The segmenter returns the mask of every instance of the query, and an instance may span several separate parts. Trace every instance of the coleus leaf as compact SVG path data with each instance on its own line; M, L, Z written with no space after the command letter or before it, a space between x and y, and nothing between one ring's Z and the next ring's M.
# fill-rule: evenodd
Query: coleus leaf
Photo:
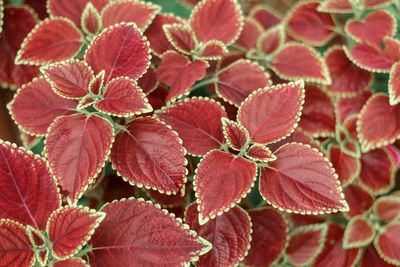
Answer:
M189 21L191 27L194 31L196 36L199 41L204 42L211 40L218 40L228 45L234 43L241 33L243 24L243 17L241 9L236 0L204 0L196 5L194 8Z
M219 149L224 142L221 119L228 116L227 115L223 107L218 103L213 100L202 98L194 98L178 102L172 105L157 111L156 116L170 126L177 132L189 154L194 155L202 156L213 149Z
M218 150L212 150L203 157L196 170L196 174L194 180L194 189L197 199L199 214L199 222L202 226L209 220L214 218L233 207L238 202L247 195L253 185L257 175L257 167L255 163L251 162L246 159L238 157L232 154ZM224 187L224 195L219 191ZM227 184L227 180L232 181L232 183Z
M392 106L390 105L388 96L382 93L376 93L368 99L359 114L357 122L357 130L358 136L363 152L369 152L371 149L380 148L393 143L400 138L400 105ZM377 124L381 127L376 127Z
M199 261L197 262L196 266L234 266L242 261L250 247L251 233L251 223L250 218L246 211L237 206L225 213L208 222L204 225L199 224L198 218L199 214L197 205L193 203L187 207L185 218L186 223L202 237L207 240L213 245L213 249L208 253L200 257Z
M52 213L48 220L46 230L49 236L49 239L52 243L53 255L59 259L65 259L77 253L82 247L89 240L100 223L105 218L105 213L78 206L69 206L65 207L62 207Z
M103 92L104 81L105 71L102 71L95 75L94 78L90 81L89 86L89 91L94 94L97 95L98 95Z
M93 78L94 75L92 70L86 62L77 60L70 60L65 62L48 65L41 68L41 72L45 75L46 80L51 84L53 91L62 97L67 98L78 99L84 97L89 91L89 84Z
M211 244L202 238L197 236L195 232L188 229L187 225L182 224L182 220L174 218L173 214L169 214L166 210L162 210L148 202L138 199L130 199L111 203L104 206L101 210L107 214L104 220L97 229L90 241L92 248L92 252L89 257L91 266L95 267L100 266L113 266L117 267L134 266L169 265L174 266L183 265L192 261L196 261L200 255L208 252L211 248Z
M152 66L150 66L145 74L137 80L137 82L139 86L143 91L146 95L148 95L156 89L159 84L158 79L157 81L157 76L155 68Z
M240 106L236 120L248 130L252 141L263 144L272 143L280 140L291 134L296 127L300 117L302 106L304 102L304 84L302 80L294 83L282 84L263 88L255 91L244 100Z
M323 249L327 234L327 225L322 223L323 224L308 225L295 228L290 235L288 246L286 249L286 254L290 263L296 266L303 266L308 265L314 261L314 260Z
M364 213L369 210L372 205L374 201L374 199L371 194L358 185L354 184L353 184L344 188L345 199L349 206L349 211L345 214L349 217L353 217L357 215L360 215Z
M299 41L301 41L314 46L322 46L328 43L335 35L334 28L335 30L335 24L330 14L326 13L319 12L317 9L320 3L319 1L308 1L304 2L301 2L293 7L289 12L287 16L287 31L289 35Z
M2 193L0 196L0 217L14 220L23 224L27 224L41 230L45 228L47 220L51 213L59 207L61 203L56 183L52 178L48 170L44 159L13 144L0 140L0 182L2 185Z
M387 196L383 196L376 200L373 205L373 211L376 216L382 221L387 222L389 222L400 217L400 197L398 196L391 195Z
M269 144L268 143L268 148L272 150L273 151L275 151L280 148L284 144L293 142L300 143L308 145L313 148L318 149L316 150L321 150L320 144L315 141L311 136L299 128L296 128L289 136L275 143Z
M332 100L329 95L322 90L318 86L307 85L305 89L305 100L300 121L298 126L304 131L314 137L320 137L333 136L335 133L336 120L335 115L334 105Z
M200 58L206 60L219 60L224 56L228 54L228 50L224 43L220 41L216 40L211 40L204 43L203 42L200 48Z
M103 23L104 28L123 22L132 22L136 24L138 28L143 31L149 26L161 9L160 6L150 3L143 2L139 1L127 0L121 1L116 1L108 3L101 12L101 16Z
M54 267L86 267L88 266L85 261L79 258L71 258L69 259L58 261L55 263L54 262Z
M36 14L31 9L26 6L17 7L13 6L9 6L4 8L4 20L3 30L0 35L0 83L2 87L6 87L14 89L30 81L39 74L39 69L34 66L15 65L14 63L17 52L26 35L33 29L37 21ZM0 11L0 14L3 14L3 11Z
M163 123L150 117L136 118L127 126L127 130L120 132L117 136L111 152L111 159L113 166L117 171L120 176L130 183L140 187L151 188L167 194L176 194L182 189L186 181L186 167L187 161L185 158L186 151L182 145L182 141L172 129Z
M375 266L384 267L392 267L393 265L388 263L382 259L372 244L366 248L364 253L361 259L360 266L363 267L377 267Z
M100 111L107 114L122 117L130 117L128 116L138 115L142 113L151 112L152 108L147 99L141 88L136 84L136 82L126 77L119 77L111 80L106 86L104 90L103 98L94 104L95 108Z
M258 162L268 163L268 162L276 160L276 157L268 147L262 144L258 144L256 143L251 145L245 153L246 157L253 161Z
M308 82L318 83L327 85L331 84L331 79L325 63L324 61L315 49L305 45L291 42L284 45L278 52L269 66L277 75L283 79L290 80L302 79ZM308 62L308 67L304 69L304 62Z
M11 220L5 219L0 219L0 266L32 266L35 260L35 257L33 249L27 233L26 227L21 224Z
M261 170L260 185L260 193L270 204L280 209L296 213L309 214L318 214L335 212L339 211L348 211L348 206L345 200L336 174L329 161L323 157L321 153L309 146L296 143L288 143L273 153L278 158Z
M105 71L105 83L116 77L125 76L135 80L145 73L150 64L149 45L145 38L140 31L134 24L120 23L121 24L116 24L105 29L98 35L94 39L87 50L84 57L86 62L90 65L96 74L103 70Z
M343 247L346 249L353 248L357 248L366 246L373 241L375 235L375 231L373 227L369 221L364 217L360 215L352 217L346 226L343 239Z
M363 0L363 4L365 8L370 9L383 8L393 3L393 0Z
M361 169L361 163L359 159L349 155L342 151L340 147L335 145L331 145L328 149L327 155L333 167L337 173L340 183L341 181L342 186L346 186L350 184L359 176Z
M216 87L216 93L226 101L237 106L252 92L257 89L272 85L269 74L259 64L246 60L238 60L218 72L215 83Z
M261 208L248 210L248 213L251 219L252 225L252 236L250 248L247 255L244 260L244 263L249 266L269 266L279 258L284 251L287 244L288 234L288 223L286 218L277 210L271 207L265 207Z
M102 20L99 12L96 8L91 2L88 2L85 7L82 13L81 18L81 27L84 33L88 34L89 35L94 35L99 32L102 27Z
M291 227L294 229L298 227L302 227L302 226L319 224L327 222L326 221L326 220L323 216L319 215L308 215L291 213L289 216L289 217L291 220Z
M350 1L351 0L323 0L318 7L318 10L322 12L335 13L352 13L353 9L352 5Z
M177 23L179 24L169 24L163 26L163 29L166 36L171 45L179 52L185 54L189 54L197 48L198 44L193 32L187 25L181 24Z
M281 22L281 18L279 14L268 6L260 4L255 6L251 9L249 13L249 17L251 17L255 19L267 30L271 28L271 27L280 23Z
M245 17L243 21L243 29L239 37L236 41L236 45L240 47L248 50L256 47L257 40L263 31L263 27L262 26L259 22L252 18L248 17Z
M185 56L175 52L170 51L162 54L162 61L157 70L157 76L159 81L169 86L170 88L169 92L166 98L167 102L173 101L182 96L186 95L190 93L192 87L196 81L201 79L206 75L206 70L209 66L206 61L198 60L192 61Z
M169 208L177 208L184 207L188 197L191 187L190 183L187 182L185 185L185 191L180 194L174 195L169 195L163 194L157 191L151 190L146 190L146 193L150 198L153 202L158 204L162 207Z
M276 54L276 53L283 45L286 39L286 35L284 29L281 24L277 26L271 27L271 28L261 34L258 38L256 46L257 46L257 50L262 54L267 56L271 56Z
M372 94L369 90L365 92L358 96L353 97L349 98L341 98L337 100L335 104L336 104L337 117L339 121L343 121L349 116L353 114L358 114L366 102L370 97Z
M390 75L388 85L389 101L391 105L395 105L399 103L400 101L400 62L396 62L398 63L393 64L390 71Z
M78 200L103 167L108 156L114 139L114 132L112 124L108 121L96 115L88 116L81 114L58 117L50 127L48 131L44 152L48 160L48 164L52 173L56 178L69 200L74 203Z
M400 222L392 222L385 227L382 232L378 234L374 241L374 245L379 255L382 259L388 263L398 266L400 263L400 247L398 241L398 237L400 234Z
M75 26L73 22L66 18L60 17L54 17L56 18L46 19L35 26L35 27L25 38L18 52L15 60L16 64L43 65L57 62L72 58L78 54L83 44L83 37L79 29Z
M250 137L248 132L247 129L238 123L234 121L232 121L226 118L222 118L222 122L223 132L225 139L230 148L231 148L238 151L240 150L250 142Z
M368 86L372 80L372 76L370 72L359 68L348 59L343 49L339 46L333 46L329 49L328 49L324 55L327 66L332 80L332 84L327 87L327 92L342 97L353 97L358 95L367 90L368 90Z

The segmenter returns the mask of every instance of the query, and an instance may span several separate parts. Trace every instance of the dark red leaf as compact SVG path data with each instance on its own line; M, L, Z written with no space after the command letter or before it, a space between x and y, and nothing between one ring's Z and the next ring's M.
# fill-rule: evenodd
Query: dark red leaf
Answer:
M381 220L385 222L389 222L395 219L400 218L400 197L398 196L392 195L394 196L383 196L374 202L373 207L373 211L376 216Z
M191 54L191 52L197 48L197 41L195 38L193 31L187 25L181 24L172 24L168 25L164 25L163 28L165 34L168 40L173 47L179 52L185 54Z
M286 37L284 29L280 24L279 26L273 27L266 31L262 33L259 37L257 41L257 47L258 51L267 56L271 56L275 54L283 45L285 41Z
M157 79L157 76L155 68L152 66L150 66L147 71L143 76L139 78L137 82L139 86L143 91L146 95L148 95L156 89L159 83Z
M85 7L81 16L81 27L84 32L89 35L94 35L99 32L102 26L102 22L101 17L99 12L94 6L91 2L88 2Z
M222 118L222 122L223 132L225 139L228 145L233 149L239 151L245 146L249 144L250 140L250 137L248 131L243 126L238 123L234 121L232 121L226 118Z
M291 225L294 229L295 228L302 226L309 225L318 224L326 222L325 218L320 215L308 215L291 213L290 216L291 221Z
M163 194L157 191L151 190L146 190L146 193L154 203L156 203L163 207L168 208L175 208L184 207L185 203L189 197L188 194L190 194L190 190L191 188L190 183L186 183L185 186L185 192L182 192L182 194L173 195L169 195Z
M389 82L388 81L388 86L389 100L391 105L395 105L399 103L400 101L400 62L396 62L398 63L393 64L391 68Z
M337 100L336 104L337 108L337 116L340 122L344 120L349 116L353 114L358 114L370 96L372 95L370 91L369 90L358 96L350 98L342 98L338 100Z
M363 214L365 212L372 206L374 200L372 196L366 191L358 185L352 185L347 186L344 190L343 189L345 195L345 199L348 204L350 209L346 214L347 216L352 217Z
M253 17L255 19L267 30L273 26L279 24L281 21L281 19L277 12L271 9L269 6L265 5L257 5L249 12L249 17Z
M239 37L236 41L236 45L237 45L242 48L247 49L255 48L256 46L257 41L258 37L262 34L263 28L261 24L256 20L252 18L248 17L244 18L243 25L243 29Z
M340 147L335 145L331 145L328 150L328 157L331 162L333 167L337 173L342 186L346 186L350 184L359 176L361 169L361 163L359 159L347 154L343 151L342 151Z
M366 246L373 241L375 235L375 231L373 227L369 221L364 217L359 215L352 218L351 219L346 226L343 239L343 247L346 249L353 248L357 248Z
M374 245L379 255L382 259L388 263L398 266L400 263L400 246L398 242L398 238L400 234L400 222L392 222L385 227L382 232L378 234L374 241Z
M381 258L372 244L366 248L365 252L363 255L360 266L363 267L392 267L394 266L386 262Z
M93 79L89 84L89 86L90 92L91 92L96 95L98 95L103 91L104 79L105 73L106 72L102 71L95 75Z
M316 150L321 150L320 144L315 140L308 134L303 131L299 128L296 128L293 133L289 135L289 136L282 140L268 145L269 148L273 151L275 151L282 146L287 143L295 142L309 145L313 148L318 149Z
M260 144L252 144L247 151L245 155L247 155L245 156L253 161L266 163L268 162L276 160L276 156L273 154L272 153L270 149L264 145Z
M85 261L81 259L75 258L77 259L71 258L69 259L68 259L56 262L54 265L54 267L87 267L87 265Z

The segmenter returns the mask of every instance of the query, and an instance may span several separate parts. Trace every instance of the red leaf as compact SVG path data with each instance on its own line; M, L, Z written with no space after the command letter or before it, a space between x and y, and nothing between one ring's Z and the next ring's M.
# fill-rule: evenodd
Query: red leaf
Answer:
M340 183L341 182L342 186L346 186L350 184L359 176L361 169L361 163L359 159L349 155L342 151L339 146L331 145L328 150L328 157L330 160L334 169L337 172Z
M48 128L55 119L59 116L73 114L77 105L76 101L62 98L55 94L50 85L44 78L39 78L21 87L14 96L14 98L10 103L8 107L13 118L22 130L28 134L41 136L46 134Z
M68 98L77 99L84 97L89 91L89 84L92 79L94 75L93 72L86 62L82 61L75 60L71 60L66 62L61 63L57 63L40 68L42 72L46 78L46 79L51 85L54 92L58 94L62 97Z
M138 115L142 113L151 112L152 108L149 103L145 95L140 87L136 83L136 82L126 77L120 77L112 79L106 86L104 94L103 99L95 103L94 107L98 110L104 113L111 115L123 117L129 117L134 115Z
M379 235L375 238L374 243L375 248L382 259L388 263L398 266L400 263L400 247L398 238L400 234L400 222L394 222L389 224L388 224Z
M285 41L286 37L285 32L283 27L279 25L280 26L273 27L266 31L262 33L259 37L257 41L257 47L258 51L267 56L271 56L276 54L276 53L283 45Z
M0 182L2 186L2 193L0 196L0 217L12 219L21 223L31 225L38 229L43 230L51 213L59 207L60 203L60 198L55 181L52 178L48 170L44 159L29 152L22 148L18 148L14 145L0 140Z
M261 34L263 30L263 28L261 24L256 20L252 18L248 17L244 18L243 25L243 29L239 37L236 41L236 45L240 47L248 50L256 47L257 40L258 38Z
M94 6L91 2L88 2L85 7L82 14L81 19L81 27L84 32L88 35L94 35L99 32L102 27L102 22L101 17L99 12Z
M170 24L168 25L164 25L163 28L165 34L168 40L173 47L179 52L185 54L191 54L191 51L195 50L197 47L197 41L195 38L193 31L187 25L181 24Z
M352 218L348 223L345 230L344 234L343 243L343 247L346 249L363 247L366 246L373 241L375 233L373 226L365 217L359 215Z
M326 224L317 224L315 225L308 225L296 228L290 235L290 239L286 252L288 259L293 265L298 266L303 266L308 265L314 261L314 260L323 249L327 234L327 228Z
M186 167L187 162L185 158L186 151L182 145L180 140L176 133L163 123L149 117L134 119L128 126L126 131L120 132L117 136L111 154L111 159L113 166L117 171L120 176L130 183L142 187L151 188L169 194L176 194L182 189L186 181Z
M374 200L372 196L366 191L358 185L353 185L348 186L344 189L345 199L348 204L350 209L346 214L347 216L352 217L363 214L365 212L372 206Z
M246 157L253 161L259 162L263 162L265 163L276 160L276 156L272 154L271 150L267 147L265 145L259 144L252 144L247 151L245 155L246 155Z
M316 50L308 46L296 43L288 43L280 49L275 57L269 67L273 69L280 78L288 80L302 79L307 82L311 82L329 85L331 83L331 79L325 63ZM307 62L307 68L304 68L304 62Z
M400 217L400 197L396 196L383 196L374 202L373 207L373 211L376 216L381 220L385 222L389 222Z
M256 90L243 101L238 112L237 121L245 127L250 132L251 141L265 144L275 142L280 140L291 134L296 127L299 120L304 100L304 84L301 80L297 82L272 86Z
M157 79L157 76L155 68L152 66L150 66L145 74L137 80L138 85L143 91L146 95L148 95L156 89L159 83Z
M393 64L391 68L389 80L388 85L389 101L391 105L395 105L399 103L400 101L400 62L396 62L398 63Z
M196 81L201 79L206 75L206 70L209 66L207 62L200 60L192 61L183 55L179 54L175 52L171 51L172 52L167 52L162 55L162 61L157 70L157 76L159 81L169 86L170 90L166 98L167 102L173 101L182 96L186 95L190 93L192 87Z
M270 8L269 6L265 5L257 5L253 7L249 13L249 17L251 17L255 19L267 30L273 26L278 24L282 21L278 13Z
M105 71L105 83L116 77L125 76L135 80L145 73L150 63L149 45L145 38L137 27L133 24L120 23L116 25L108 27L95 37L87 50L86 49L85 59L92 68L96 74L103 70Z
M216 93L226 101L237 106L251 93L255 90L267 86L272 85L269 74L259 64L246 60L238 60L218 72L216 79Z
M345 29L346 33L350 35L353 39L360 43L365 43L378 49L379 49L384 38L384 37L389 36L391 37L395 35L396 31L396 21L394 17L388 12L384 10L380 10L370 13L362 20L355 19L351 19L346 21Z
M342 98L338 100L337 100L336 104L337 108L337 116L340 122L346 119L349 115L354 114L358 114L370 96L372 95L370 91L368 90L361 95L356 97L348 98Z
M365 8L374 9L379 8L383 8L393 3L393 0L364 0L364 4L363 2Z
M363 267L378 267L376 266L383 267L392 267L394 266L384 261L378 254L376 250L372 244L370 246L366 248L362 258L360 266Z
M77 259L72 258L70 259L68 259L56 262L54 265L54 267L87 267L87 265L85 261L81 259L75 258Z
M333 102L329 95L328 95L318 87L310 85L306 87L305 92L305 102L303 107L301 119L299 123L299 127L307 133L315 137L320 137L335 136L335 130L336 122L334 106Z
M196 175L194 179L194 191L196 192L197 202L199 206L199 221L201 225L205 224L208 220L212 219L233 207L238 202L247 195L253 185L257 175L257 168L256 164L227 152L223 152L218 150L212 150L203 157L196 170ZM224 193L222 195L220 189L224 189ZM231 184L226 182L231 180Z
M103 70L96 75L94 77L90 82L89 85L90 92L91 92L96 95L98 95L103 91L104 79L105 73Z
M25 227L23 225L11 220L1 219L0 222L0 266L33 266L35 261L35 257L34 252Z
M186 202L188 198L188 194L190 194L190 187L191 189L190 183L186 183L185 186L185 191L181 194L173 195L169 195L163 194L157 191L151 190L146 190L146 193L154 203L156 203L163 207L168 208L177 208L184 207Z
M10 7L12 6L4 8L4 19L3 30L0 35L0 83L2 87L6 87L14 89L30 81L39 74L39 69L34 66L15 65L14 62L17 52L26 35L33 29L37 22L36 15L31 9L26 6L16 7ZM0 10L1 15L3 12Z
M154 19L156 15L160 12L161 8L157 5L150 3L128 0L120 1L111 2L105 6L101 13L101 17L103 22L103 27L105 28L110 26L116 24L123 22L132 22L136 24L142 31L146 29L151 23Z
M370 97L359 114L357 124L358 139L359 139L363 152L367 152L372 149L383 147L394 142L400 138L400 105L392 106L390 105L388 96L382 93L377 93ZM379 128L375 126L379 124Z
M200 54L202 59L207 60L219 60L228 53L228 50L224 43L220 41L216 40L211 40L205 43L204 43L200 49Z
M368 86L372 80L372 76L370 72L361 69L352 63L347 57L343 50L340 46L333 46L324 55L325 59L330 75L332 79L332 84L326 88L328 92L341 97L351 97L356 96L367 90L368 90Z
M259 267L270 266L279 258L284 251L286 246L287 240L288 224L286 219L282 214L272 207L264 207L262 208L249 210L248 212L251 218L252 226L252 237L250 249L244 261L245 264L249 266L255 266Z
M73 207L62 207L52 213L47 224L47 231L49 238L52 243L53 255L59 259L65 259L77 253L82 247L89 240L100 223L104 218L105 214L101 212L96 212L95 210L91 210L87 208L76 206L78 207L71 206Z
M35 26L35 27L24 40L18 52L15 60L16 64L43 65L61 61L75 57L79 52L83 44L83 37L78 28L68 19L61 17L46 19Z
M232 121L226 118L222 118L222 122L223 132L225 139L228 145L233 149L239 151L245 146L249 144L250 140L250 137L248 132L247 129L238 123L234 121Z
M90 244L93 248L89 258L91 266L95 267L102 266L113 266L117 267L134 266L149 266L160 265L179 266L191 261L195 261L197 257L209 251L211 245L205 240L197 236L195 232L189 230L187 226L183 225L181 219L175 219L173 214L168 214L167 211L159 209L147 201L131 199L112 203L107 205L101 210L107 214L105 219L96 231L91 239Z
M282 146L287 143L291 143L294 142L309 145L313 148L318 149L316 150L321 150L320 144L315 141L311 136L300 129L301 128L296 128L292 134L291 134L287 137L286 138L274 143L268 145L269 148L273 151L275 151Z
M97 175L102 169L109 154L113 140L114 130L110 122L96 115L88 116L80 114L63 116L56 119L49 129L44 152L47 158L50 169L56 178L69 199L74 203L78 200Z
M351 2L348 0L323 0L320 4L318 8L318 10L322 12L335 13L352 13L353 9Z
M272 162L266 167L262 169L260 180L260 192L265 199L275 207L296 213L319 214L341 211L348 211L348 207L341 189L337 176L328 160L322 156L322 154L308 146L295 143L291 143L283 146L274 153L278 160Z
M213 149L219 149L224 142L221 119L227 116L223 107L215 101L209 99L193 98L188 100L182 101L161 110L156 113L157 117L173 128L178 134L180 138L182 138L184 147L188 150L188 153L193 155L202 156Z
M218 40L228 45L234 43L239 36L242 29L243 19L241 9L236 0L204 0L195 6L191 15L189 22L199 41L204 42L211 40Z
M250 247L251 233L251 223L250 218L246 211L238 207L234 207L229 211L203 225L199 224L198 219L199 215L196 204L192 204L187 207L185 219L189 226L205 239L209 241L213 246L211 251L200 258L196 265L197 266L235 266L241 261L242 261Z
M293 7L289 13L287 20L287 30L288 34L297 40L301 41L314 46L322 46L327 44L335 35L334 28L335 30L335 24L330 14L318 12L317 8L321 2L317 1L308 1L306 2L301 2Z

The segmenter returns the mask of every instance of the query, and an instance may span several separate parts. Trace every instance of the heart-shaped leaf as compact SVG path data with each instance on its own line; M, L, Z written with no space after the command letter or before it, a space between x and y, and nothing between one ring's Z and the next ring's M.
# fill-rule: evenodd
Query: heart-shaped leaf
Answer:
M222 122L223 132L225 139L227 143L230 147L231 148L238 151L245 146L249 144L250 140L250 137L248 132L247 129L238 123L234 121L232 121L226 118L222 118Z
M374 201L374 199L371 194L358 185L354 184L353 184L344 188L343 192L344 192L346 202L347 202L349 206L349 211L345 214L349 217L353 217L357 215L360 215L369 210L372 205Z
M349 155L343 152L340 147L335 145L331 145L328 150L327 154L329 159L331 162L333 167L337 173L342 186L346 186L350 184L359 176L361 169L361 163L359 159Z
M382 232L378 234L374 241L374 245L379 255L383 259L388 263L398 266L400 263L400 247L398 243L398 237L400 234L400 222L394 222L389 224L384 228Z
M185 54L191 54L192 51L195 50L198 44L198 43L191 28L186 25L182 24L171 24L169 25L165 25L164 24L163 29L168 40L173 47L179 52Z
M400 218L400 197L398 196L383 196L374 202L373 207L373 211L376 216L381 220L385 222L389 222L395 219Z
M343 247L346 249L353 248L357 248L366 246L373 241L375 235L375 231L373 227L369 221L364 217L359 215L352 218L351 219L346 226L343 239Z
M102 27L102 20L99 12L94 5L90 2L88 2L85 7L82 13L81 18L81 27L84 32L88 35L94 35L99 32Z

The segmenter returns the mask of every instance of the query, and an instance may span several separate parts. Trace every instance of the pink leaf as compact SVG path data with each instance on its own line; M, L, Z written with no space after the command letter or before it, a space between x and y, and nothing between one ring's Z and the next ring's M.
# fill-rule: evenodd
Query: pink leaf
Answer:
M393 64L391 68L389 81L388 83L389 101L391 105L395 105L399 103L400 101L400 62L396 62L398 63Z
M333 13L352 13L353 9L352 5L350 1L351 0L323 0L318 7L318 10L322 12Z
M172 52L167 52L162 55L162 61L157 70L157 76L159 81L169 86L170 88L169 92L166 98L167 102L173 101L182 96L186 95L190 93L192 87L196 81L201 79L206 75L206 70L209 66L207 62L200 60L192 61L183 55L179 54L175 52L171 51Z
M176 194L183 188L186 180L186 167L187 162L185 158L186 151L182 145L180 140L176 133L163 123L149 117L134 119L128 126L126 131L121 131L117 136L111 154L111 159L113 166L122 177L127 181L140 187L151 188L169 194L171 193Z
M349 211L345 214L349 217L353 217L357 215L360 215L364 213L369 210L372 205L374 201L374 199L371 195L370 193L369 193L358 185L353 184L344 188L345 199L349 206Z
M296 127L299 120L304 100L304 84L301 80L297 82L267 87L255 91L244 100L239 109L237 117L237 121L245 127L250 132L251 141L265 144L275 142L280 140L291 134Z
M105 219L98 228L91 239L90 244L93 248L89 258L91 266L95 267L102 266L113 266L117 267L134 266L150 266L159 265L180 266L191 261L195 261L197 257L209 251L211 246L207 241L202 238L197 236L195 232L189 230L187 226L183 225L181 219L175 219L173 215L164 210L159 209L150 203L142 200L129 199L111 203L103 207L101 210L107 214Z
M246 155L246 157L253 161L258 162L263 162L265 163L276 160L276 156L273 154L272 153L270 149L264 145L260 144L252 144L247 151L245 155Z
M251 223L250 218L246 211L238 207L234 207L229 211L203 225L199 224L198 219L199 214L196 204L192 204L187 207L185 220L193 230L194 230L202 237L210 242L213 246L211 251L200 258L196 265L197 266L234 266L243 260L250 246L251 235Z
M179 52L185 54L189 54L197 48L197 41L192 30L187 25L181 24L172 24L168 25L164 25L163 28L165 34L168 40L173 47Z
M57 18L46 19L35 26L35 27L24 40L17 54L15 61L18 64L43 65L61 61L75 57L79 52L83 44L83 36L77 27L68 19L61 17L55 17Z
M103 70L105 71L105 83L116 77L125 76L135 80L145 73L150 63L149 45L145 38L137 27L133 24L120 23L116 25L108 27L95 37L88 49L86 50L85 59L92 68L96 74Z
M260 192L265 199L274 206L281 209L297 213L318 214L349 210L348 206L344 198L337 176L328 160L322 156L322 154L307 146L295 143L291 143L283 146L274 153L277 159L261 170L260 185Z
M257 175L257 165L243 158L237 157L235 155L217 150L212 150L203 157L197 168L194 180L194 189L196 193L197 201L199 208L199 223L203 224L221 214L227 211L243 198L247 195L253 185ZM220 194L223 187L224 193ZM227 183L228 180L232 182Z
M204 43L200 49L200 58L207 60L219 60L228 53L228 50L224 43L220 41L216 40L211 40Z
M372 224L364 217L359 215L352 218L348 223L345 230L344 234L343 243L343 247L346 249L353 248L357 248L366 246L373 241L375 235L375 231Z
M86 62L82 61L75 60L71 60L66 62L49 65L41 68L42 73L44 74L47 80L51 85L53 90L58 94L63 97L67 98L78 99L84 97L89 91L89 84L92 79L94 75L93 72Z
M54 256L60 259L64 259L76 254L91 237L97 227L104 218L105 214L101 212L96 212L95 210L91 210L87 208L76 206L71 207L62 207L52 213L47 224L47 232L52 245Z
M279 77L289 80L302 79L308 82L318 83L327 85L331 84L331 79L325 63L316 50L308 46L296 43L288 43L280 49L269 67L273 69ZM304 62L307 62L308 67L304 69Z
M239 37L236 41L236 45L237 45L242 48L247 49L255 48L256 46L257 41L258 37L262 34L263 28L261 24L254 19L247 17L249 18L244 18L243 25L243 29Z
M400 234L400 222L392 222L385 227L382 232L378 234L374 241L374 246L381 258L388 263L398 266L400 263L400 246L398 242L398 237Z
M238 60L231 64L225 68L218 72L216 79L216 93L226 101L237 106L251 93L255 90L272 84L270 78L269 73L264 70L261 66L248 60Z
M44 152L47 158L50 169L56 178L69 199L74 203L78 200L97 175L102 169L109 154L113 140L114 130L110 122L96 115L88 116L80 114L63 116L56 119L49 129Z
M204 0L195 6L191 15L190 22L189 22L199 41L204 42L211 40L218 40L228 45L233 43L239 36L242 29L243 19L241 9L236 0Z
M276 25L280 23L281 21L280 15L276 11L271 9L269 6L265 5L256 5L251 9L249 13L249 17L251 17L258 21L266 30L270 29L271 27Z
M190 154L202 156L213 149L219 149L224 142L223 138L221 119L227 116L223 107L215 101L209 99L193 98L188 100L182 101L161 110L156 113L157 117L173 128L183 140L183 144Z
M102 99L95 103L94 107L98 110L104 113L111 115L123 117L127 117L140 114L152 111L152 108L149 103L141 88L133 81L126 77L120 77L112 79L106 86L104 94Z
M38 229L43 230L51 213L59 207L60 203L60 197L58 193L57 187L46 166L46 163L44 159L29 152L22 148L15 147L16 145L0 140L0 182L2 186L2 193L0 196L0 217L12 219L21 223L31 225Z
M57 95L51 88L50 84L43 78L39 78L21 87L14 96L14 98L10 103L8 107L13 118L22 130L32 135L45 135L49 126L58 116L73 114L77 105L76 101L62 98Z
M369 90L360 95L350 98L342 98L336 101L337 111L337 116L339 120L340 121L341 121L345 120L349 116L353 114L358 114L364 105L365 103L370 97L372 95L370 91Z
M361 169L361 163L359 159L349 155L343 152L340 147L335 145L331 145L328 150L328 157L330 160L334 169L335 169L338 175L339 181L341 182L342 186L346 186L350 184L359 176Z
M389 222L395 219L400 218L400 197L396 196L383 196L374 202L373 207L373 211L376 216L382 221L387 222Z
M233 149L239 151L245 146L249 144L250 140L250 137L248 131L243 126L238 123L234 121L232 121L226 118L222 118L222 122L223 132L225 139L228 145Z
M103 9L101 13L101 17L103 22L103 27L105 28L110 26L116 24L123 22L132 22L136 24L142 31L146 29L151 23L154 19L156 15L160 12L161 8L157 5L150 3L128 0L119 1L111 2Z
M94 6L91 2L88 2L84 9L82 14L81 17L81 27L84 32L89 35L94 35L99 32L102 27L102 22L101 17L99 12Z
M87 265L85 261L81 259L75 258L72 258L68 259L56 262L54 265L54 267L87 267Z
M283 27L281 26L277 26L271 28L260 35L257 41L257 47L258 51L267 56L271 56L276 54L276 53L284 44L286 37L286 35Z

